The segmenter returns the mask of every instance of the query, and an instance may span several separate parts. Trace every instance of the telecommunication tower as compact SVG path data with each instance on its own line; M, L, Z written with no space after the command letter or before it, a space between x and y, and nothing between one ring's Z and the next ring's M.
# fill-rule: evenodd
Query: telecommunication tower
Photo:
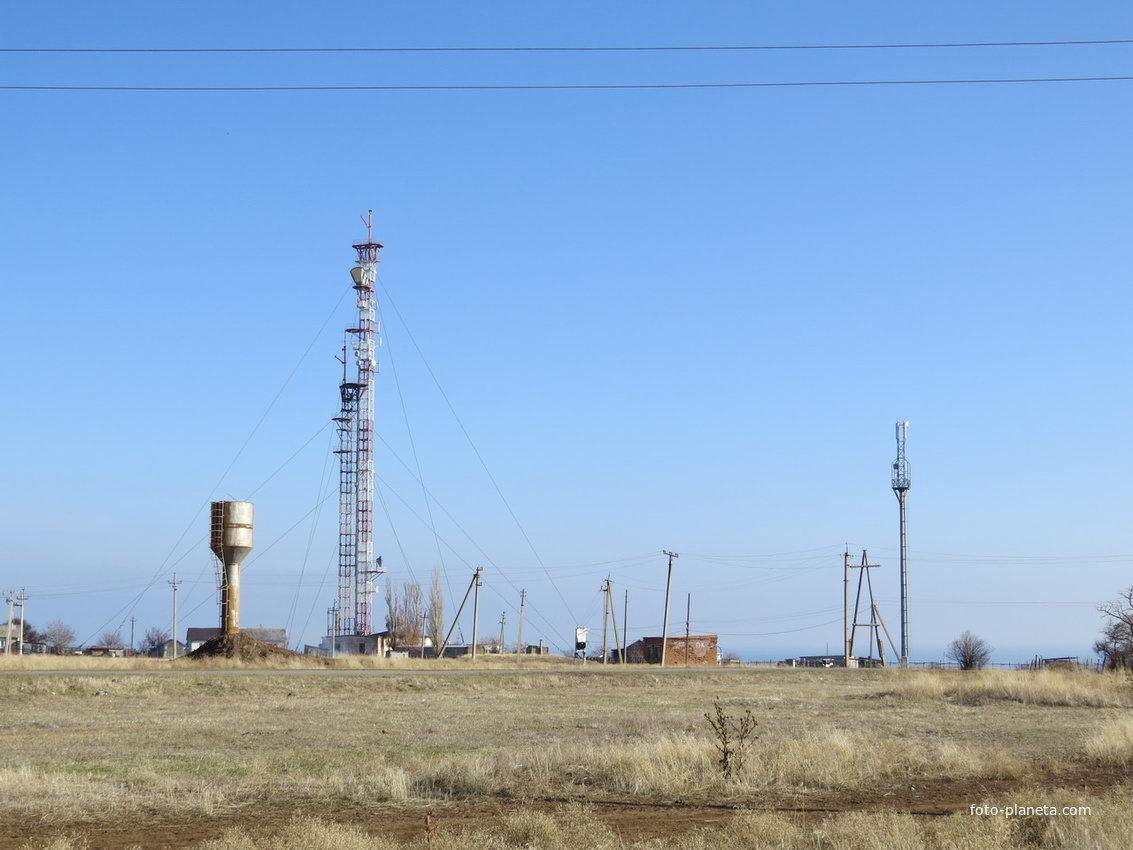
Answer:
M343 349L343 378L340 384L341 410L335 420L339 436L340 492L339 549L339 579L336 633L342 635L368 635L373 632L372 613L373 578L382 573L381 559L374 556L373 525L374 488L374 387L377 368L376 349L379 343L375 293L376 271L381 245L372 239L372 210L363 219L367 229L366 241L352 245L358 256L358 265L350 270L357 296L357 319L354 326L346 328L347 342ZM353 351L354 375L350 374L347 347Z
M899 560L900 584L900 651L901 657L900 662L902 666L908 666L908 603L907 580L906 517L906 496L911 486L910 469L905 453L906 431L910 423L906 421L896 423L897 457L892 466L892 488L899 502L900 545Z

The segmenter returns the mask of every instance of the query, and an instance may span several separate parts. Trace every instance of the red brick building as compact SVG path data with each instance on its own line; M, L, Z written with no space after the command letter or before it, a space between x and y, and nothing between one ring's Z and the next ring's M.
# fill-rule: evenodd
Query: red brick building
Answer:
M687 639L683 636L671 636L666 641L664 662L665 666L717 666L719 662L718 635L690 635ZM663 639L659 636L644 638L626 647L626 663L637 663L660 664Z

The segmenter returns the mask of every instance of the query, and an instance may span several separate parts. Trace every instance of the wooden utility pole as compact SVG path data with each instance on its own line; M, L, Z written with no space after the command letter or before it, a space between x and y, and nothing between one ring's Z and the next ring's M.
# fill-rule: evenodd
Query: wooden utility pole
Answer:
M860 570L853 616L850 626L850 634L847 650L847 658L853 657L853 651L855 632L858 627L865 627L867 631L867 657L872 658L873 645L876 641L880 663L885 666L884 647L881 634L883 629L888 637L888 631L884 624L876 607L869 570L879 567L875 564L869 564L867 552L863 550L861 565L853 565L854 569ZM862 600L863 580L869 596L869 622L857 622ZM899 655L894 647L895 654Z
M667 649L668 627L670 601L673 567L673 560L679 557L678 553L672 552L664 549L662 553L668 556L668 575L667 579L664 612L662 642L660 662L661 667L665 667L665 660Z

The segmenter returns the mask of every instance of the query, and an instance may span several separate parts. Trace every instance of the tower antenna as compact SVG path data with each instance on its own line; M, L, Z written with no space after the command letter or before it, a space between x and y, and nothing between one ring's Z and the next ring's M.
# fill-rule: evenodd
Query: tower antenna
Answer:
M340 492L338 634L367 636L373 633L372 612L373 578L383 572L380 557L375 558L373 536L374 478L374 387L377 368L376 348L379 343L375 293L376 271L381 245L372 239L372 210L362 220L367 228L366 241L352 245L358 256L357 265L350 272L357 295L357 319L354 326L346 329L353 353L354 376L347 373L347 351L343 352L344 377L340 385L341 411L334 420L339 434Z
M906 527L906 504L907 494L911 486L910 468L905 453L906 431L910 423L906 421L896 423L897 457L892 466L892 489L899 503L900 544L899 559L900 585L900 660L901 666L907 666L909 661L908 648L908 605Z

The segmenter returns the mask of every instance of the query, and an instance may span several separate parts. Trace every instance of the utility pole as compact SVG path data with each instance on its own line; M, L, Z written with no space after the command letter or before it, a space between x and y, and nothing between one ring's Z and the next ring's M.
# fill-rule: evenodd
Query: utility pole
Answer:
M609 596L609 578L607 578L601 590L603 594L604 605L603 620L602 659L603 664L607 664L608 654L608 650L607 629L610 611Z
M861 626L867 628L867 657L872 658L873 645L876 640L880 664L885 665L884 645L882 639L882 630L888 638L889 634L875 603L869 570L880 566L875 564L869 564L867 552L863 550L861 565L852 568L860 570L858 579L857 592L847 651L847 657L852 656L856 629ZM862 598L863 580L869 595L869 619L866 623L858 621Z
M609 613L613 629L613 635L615 650L618 654L619 662L624 665L625 661L625 657L624 648L619 640L619 636L618 625L616 617L616 607L614 603L612 588L612 582L608 577L604 588L606 599L606 606ZM605 638L603 651L605 659Z
M900 641L900 665L904 667L908 666L908 608L906 530L906 503L907 493L911 486L910 468L905 455L905 447L906 431L910 422L896 423L897 457L893 464L892 489L899 502L900 544Z
M172 580L168 582L173 587L173 632L172 636L173 642L173 659L177 659L178 645L178 639L177 635L178 629L178 588L180 583L177 579L176 573L174 573Z
M19 604L20 614L19 647L19 655L24 655L25 625L26 621L25 606L27 598L26 589L21 588L20 594L17 598Z
M522 658L522 640L524 611L526 591L521 589L521 598L519 610L519 617L517 643L517 647L516 651L517 657Z
M499 651L501 655L504 653L505 631L506 615L506 611L501 613L499 645Z
M628 634L628 616L629 592L628 587L625 592L622 641L622 661L625 662L625 656L627 648Z
M671 589L673 569L673 560L679 557L678 553L673 552L663 549L662 554L668 555L668 573L665 598L662 643L660 663L661 667L665 667L665 660L667 649L668 627Z
M136 618L132 615L130 619L131 625L131 633L130 650L130 654L133 655L134 653L135 627Z
M690 624L691 618L691 592L687 595L686 618L685 651L685 657L684 661L686 668L689 663Z
M849 560L848 543L844 555L844 639L843 643L844 655L844 668L848 669L850 665L851 641L851 625L849 613Z
M436 655L438 659L443 657L453 633L456 629L465 606L468 600L474 589L479 587L481 573L483 568L477 567L469 586L454 619L453 623L445 637L444 641ZM474 654L475 636L475 620L474 622L474 633L473 652Z
M14 591L4 591L7 595L6 599L8 606L8 613L4 654L9 656L12 636L13 616L15 600L13 595Z
M482 567L477 567L473 581L474 595L473 623L472 638L472 660L475 661L477 652L478 616L479 589L482 585L481 578Z
M330 657L335 658L337 654L337 640L339 633L339 613L337 599L334 604L327 609L328 620L327 622L330 647Z

